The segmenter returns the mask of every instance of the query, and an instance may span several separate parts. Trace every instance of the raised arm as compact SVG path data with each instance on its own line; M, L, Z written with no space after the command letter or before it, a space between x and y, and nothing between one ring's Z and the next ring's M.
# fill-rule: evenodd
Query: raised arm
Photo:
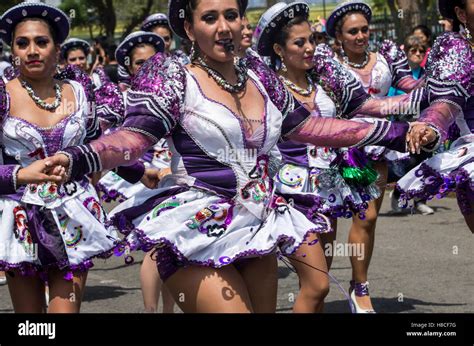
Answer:
M385 118L390 115L397 114L418 115L420 107L424 96L423 89L418 89L407 95L401 95L396 97L374 98L367 94L360 83L338 60L333 57L333 53L327 45L322 44L317 47L314 57L314 67L311 72L311 76L315 82L320 84L336 105L339 117L349 119L359 116L381 118ZM402 69L395 68L400 79L403 76ZM396 56L389 61L395 60ZM385 54L389 57L391 54Z
M372 124L346 120L310 116L308 111L304 107L300 106L285 119L283 125L282 138L315 145L338 148L347 147L361 147L369 145L378 145L385 146L391 149L403 152L406 152L406 138L409 128L409 124L405 122L391 122L379 120Z

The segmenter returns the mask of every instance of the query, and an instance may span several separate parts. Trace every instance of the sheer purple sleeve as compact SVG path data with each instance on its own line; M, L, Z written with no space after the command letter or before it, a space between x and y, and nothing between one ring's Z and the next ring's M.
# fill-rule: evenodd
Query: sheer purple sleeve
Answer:
M89 173L133 164L146 153L148 149L173 130L184 107L183 103L186 77L184 67L172 59L166 59L163 55L158 53L147 61L140 69L139 73L133 78L131 88L127 95L127 106L125 120L120 130L92 142L85 146L68 148L63 151L71 159L70 174L72 178Z
M336 105L338 116L345 118L350 118L359 111L360 107L366 102L371 99L370 95L366 93L359 81L338 61L333 56L332 50L326 45L321 44L317 46L314 57L314 62L315 66L311 71L310 75L315 82L321 85L324 90L331 98Z
M426 122L436 127L440 131L442 141L446 137L450 126L454 123L456 116L466 108L467 102L470 96L474 91L472 84L472 78L474 77L472 73L474 65L473 60L473 54L468 42L457 33L447 33L437 39L428 59L427 68L427 80L426 91L429 103L429 107L423 111L420 117L420 121Z
M124 98L123 94L116 84L110 82L103 85L95 91L96 103L96 112L101 124L102 129L117 127L122 125L125 113Z
M92 82L89 76L76 66L69 65L55 77L60 80L73 80L81 84L84 89L87 103L84 107L87 107L88 113L88 119L86 127L86 134L85 143L95 139L99 138L101 134L101 130L98 117L97 118L96 106L95 108L96 102L95 95Z
M379 52L386 60L390 68L392 76L392 86L396 88L400 89L406 92L409 92L418 86L423 81L419 80L415 80L412 75L411 70L408 64L408 60L406 55L404 51L391 40L384 40L381 44L379 48Z
M120 166L133 166L155 143L149 136L139 133L122 129L105 136L104 136L85 145L72 147L67 148L59 152L68 156L70 161L69 173L69 177L74 180L87 174L104 170L113 169ZM138 167L137 171L141 170Z
M372 98L363 104L357 111L356 117L365 117L369 116L379 118L385 118L389 116L394 116L398 119L411 119L416 118L420 115L420 111L428 106L427 101L427 94L424 88L414 90L408 94L399 95L397 96L377 98Z
M376 120L375 123L362 123L354 121L335 119L331 118L311 117L307 121L294 131L286 136L288 139L304 143L312 144L317 146L338 148L345 147L361 147L371 145L385 146L388 148L402 152L406 152L406 135L409 128L409 124L405 122L392 122L380 120Z

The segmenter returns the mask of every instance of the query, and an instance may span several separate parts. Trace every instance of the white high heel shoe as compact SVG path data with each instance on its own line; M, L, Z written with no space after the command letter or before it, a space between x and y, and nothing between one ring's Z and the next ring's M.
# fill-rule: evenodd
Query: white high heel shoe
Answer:
M376 313L375 310L371 309L362 309L358 304L356 298L356 296L362 297L363 296L368 296L369 294L369 282L367 281L363 283L356 283L352 280L350 283L350 295L352 303L353 303L356 310L356 313Z

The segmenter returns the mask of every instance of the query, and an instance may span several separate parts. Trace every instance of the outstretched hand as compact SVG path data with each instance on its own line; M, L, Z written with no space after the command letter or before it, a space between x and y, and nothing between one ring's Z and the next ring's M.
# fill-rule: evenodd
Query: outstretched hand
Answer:
M426 146L432 143L436 140L437 136L436 132L429 126L425 123L421 122L414 122L410 124L410 129L407 135L407 141L409 149L412 154L420 154L421 150L421 147Z

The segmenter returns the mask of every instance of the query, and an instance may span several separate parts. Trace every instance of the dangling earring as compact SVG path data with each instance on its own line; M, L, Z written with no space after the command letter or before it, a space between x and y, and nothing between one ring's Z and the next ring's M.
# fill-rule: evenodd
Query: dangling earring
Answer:
M280 71L287 73L285 72L289 71L287 69L287 67L284 62L284 59L281 55L280 58L281 62Z
M190 59L192 63L196 58L197 60L197 55L196 42L194 41L192 41L192 44L190 52Z
M467 26L467 23L464 23L465 34L468 41L469 39L469 42L473 38L471 33Z

